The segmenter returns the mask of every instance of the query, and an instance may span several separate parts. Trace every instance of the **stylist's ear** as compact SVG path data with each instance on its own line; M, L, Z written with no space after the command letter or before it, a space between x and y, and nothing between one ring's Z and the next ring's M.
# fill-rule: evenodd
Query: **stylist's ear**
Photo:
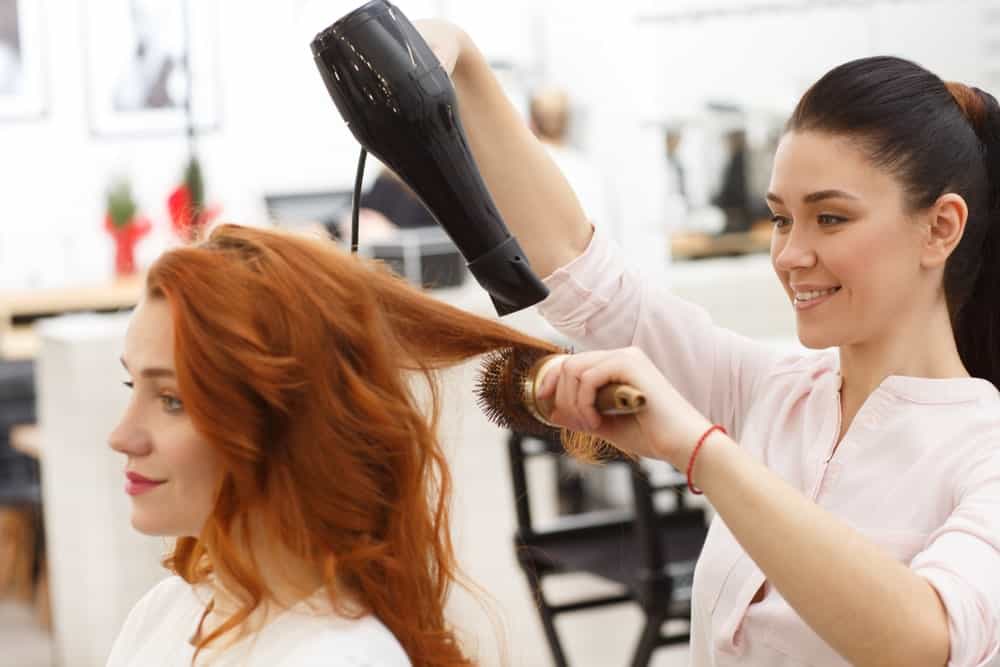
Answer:
M959 194L948 193L941 196L930 209L929 214L927 233L922 247L921 266L930 269L942 267L962 238L968 215L968 209L965 201Z

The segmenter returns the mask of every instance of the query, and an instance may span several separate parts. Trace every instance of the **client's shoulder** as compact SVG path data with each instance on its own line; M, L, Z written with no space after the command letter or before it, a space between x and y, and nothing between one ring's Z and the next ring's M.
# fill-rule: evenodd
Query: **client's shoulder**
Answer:
M193 598L193 587L179 576L171 575L161 580L142 596L135 607L150 608L160 608L172 606L179 601L187 601Z
M116 644L129 645L139 641L148 641L153 635L167 633L183 625L197 613L199 602L192 587L178 576L170 576L157 583L138 600L129 613Z
M303 625L306 631L302 633L284 664L306 667L411 667L411 663L397 638L378 618L370 614L355 619L332 614L319 616L315 615L299 616L296 620Z

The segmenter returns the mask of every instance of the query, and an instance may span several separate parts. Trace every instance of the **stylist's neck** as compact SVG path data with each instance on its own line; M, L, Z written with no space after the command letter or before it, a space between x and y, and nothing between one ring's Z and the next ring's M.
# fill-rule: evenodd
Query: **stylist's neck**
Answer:
M922 378L946 378L967 377L968 373L961 361L946 306L942 298L924 307L914 308L894 318L885 329L867 339L839 347L844 391L856 397L867 396L879 386L885 378L892 375Z

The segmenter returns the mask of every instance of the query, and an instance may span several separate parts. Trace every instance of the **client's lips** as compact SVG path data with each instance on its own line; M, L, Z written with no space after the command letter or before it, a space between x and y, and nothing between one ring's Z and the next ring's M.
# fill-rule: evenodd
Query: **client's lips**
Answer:
M149 491L165 482L165 480L154 480L143 476L134 472L126 472L126 478L125 491L130 495L138 495Z

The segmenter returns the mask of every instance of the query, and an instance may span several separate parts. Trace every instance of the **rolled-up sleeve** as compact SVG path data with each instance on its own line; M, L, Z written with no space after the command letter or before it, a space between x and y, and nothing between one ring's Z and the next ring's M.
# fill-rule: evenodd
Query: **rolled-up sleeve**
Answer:
M979 458L966 468L967 472L958 488L958 502L946 521L930 538L928 547L914 558L909 566L932 585L942 600L948 616L951 651L948 667L979 667L993 664L1000 648L1000 453L994 447L990 455Z
M634 337L641 296L635 283L627 273L621 253L599 231L595 232L586 250L571 262L557 270L544 280L551 293L539 306L539 313L565 335L592 348L616 348L630 345Z

